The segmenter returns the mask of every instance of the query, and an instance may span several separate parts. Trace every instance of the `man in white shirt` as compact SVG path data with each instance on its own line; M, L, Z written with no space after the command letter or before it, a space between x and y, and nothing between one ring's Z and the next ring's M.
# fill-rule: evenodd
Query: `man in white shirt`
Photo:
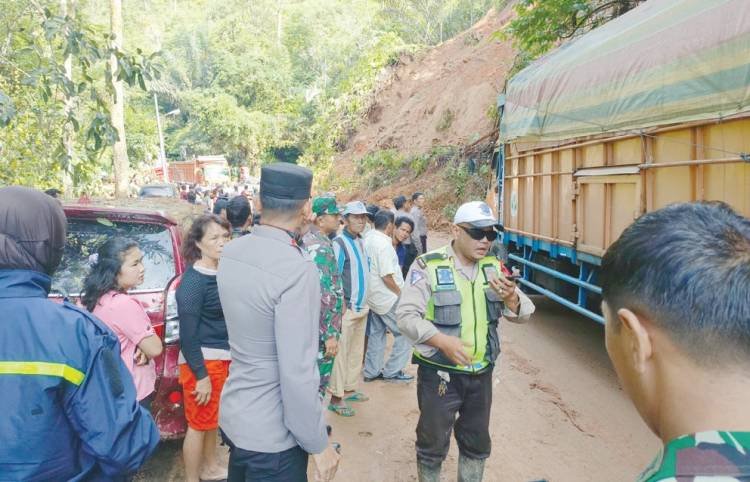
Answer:
M369 336L364 371L364 380L368 382L378 379L399 383L408 383L414 377L404 373L403 369L409 361L412 343L401 334L396 323L395 310L404 282L392 238L392 232L394 228L394 214L387 210L380 210L374 217L374 228L364 242L370 261L368 304L370 308L370 320ZM388 361L384 364L384 354L386 346L386 330L393 334L394 342Z

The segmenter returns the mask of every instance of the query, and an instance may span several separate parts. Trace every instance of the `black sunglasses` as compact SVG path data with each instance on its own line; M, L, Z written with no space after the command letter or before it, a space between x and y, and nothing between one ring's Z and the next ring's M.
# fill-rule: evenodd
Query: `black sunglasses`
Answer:
M486 230L478 228L469 228L459 225L459 227L465 231L473 240L480 241L486 237L488 241L493 242L497 237L499 233L495 230L486 231Z

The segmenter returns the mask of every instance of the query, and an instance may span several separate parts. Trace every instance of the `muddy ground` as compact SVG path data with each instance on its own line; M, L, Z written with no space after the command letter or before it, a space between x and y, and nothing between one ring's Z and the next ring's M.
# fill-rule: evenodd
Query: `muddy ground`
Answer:
M490 428L493 440L493 453L487 464L485 478L487 482L525 482L543 479L552 482L631 482L649 462L659 447L657 439L649 432L619 387L604 348L603 327L541 297L533 297L538 311L526 325L505 324L502 329L503 354L494 375L493 408ZM341 442L344 457L336 480L366 482L416 481L414 431L418 417L415 383L403 386L374 381L361 387L372 399L356 406L356 417L346 419L329 414L336 441ZM178 441L162 445L138 479L153 481L180 481L183 473ZM444 466L443 481L455 481L457 453L453 439L450 454ZM416 375L416 367L410 366L407 371Z

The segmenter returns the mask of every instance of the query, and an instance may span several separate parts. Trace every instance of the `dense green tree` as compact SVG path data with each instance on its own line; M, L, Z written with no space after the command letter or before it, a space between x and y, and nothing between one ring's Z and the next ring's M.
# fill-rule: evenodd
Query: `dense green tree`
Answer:
M382 0L379 15L386 24L406 41L410 43L432 45L440 43L460 33L475 23L492 7L498 4L497 0Z
M144 85L156 72L151 59L140 52L130 56L111 45L106 31L95 27L75 11L75 2L46 1L6 1L0 2L0 99L0 184L15 183L59 187L67 177L80 184L90 181L100 173L101 154L119 138L109 120L108 98L112 94L105 81L108 76L118 78L130 85ZM106 64L111 54L115 56L114 70Z
M382 68L398 63L399 55L442 42L462 31L483 16L499 0L143 0L124 2L122 48L114 51L110 35L110 0L0 0L0 127L0 174L0 183L25 182L43 186L59 184L63 171L71 171L74 182L85 184L111 173L112 145L123 136L131 166L147 165L158 156L158 139L152 94L156 94L163 124L167 157L175 161L200 154L225 154L233 164L254 167L273 159L297 159L319 170L329 169L336 150L343 148L372 100L372 92ZM110 122L108 101L113 93L108 78L121 79L127 83L124 96L125 136L118 135ZM118 63L114 73L106 61L114 52ZM157 59L162 73L160 80L151 75ZM65 58L71 58L72 68L66 80ZM64 147L66 138L73 142L73 156ZM141 53L159 51L159 59ZM60 12L61 1L71 9Z
M561 42L586 32L626 12L646 0L519 0L515 7L517 16L509 25L505 33L512 37L520 51L520 66L543 54Z

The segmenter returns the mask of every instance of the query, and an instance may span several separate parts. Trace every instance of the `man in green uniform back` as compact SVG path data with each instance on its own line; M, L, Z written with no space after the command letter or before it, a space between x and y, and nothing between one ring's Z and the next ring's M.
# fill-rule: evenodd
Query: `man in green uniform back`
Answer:
M620 382L648 426L664 443L663 449L638 480L645 482L750 481L750 220L737 214L727 204L698 202L672 205L645 215L632 224L606 252L601 266L603 295L602 311L606 319L606 346Z

